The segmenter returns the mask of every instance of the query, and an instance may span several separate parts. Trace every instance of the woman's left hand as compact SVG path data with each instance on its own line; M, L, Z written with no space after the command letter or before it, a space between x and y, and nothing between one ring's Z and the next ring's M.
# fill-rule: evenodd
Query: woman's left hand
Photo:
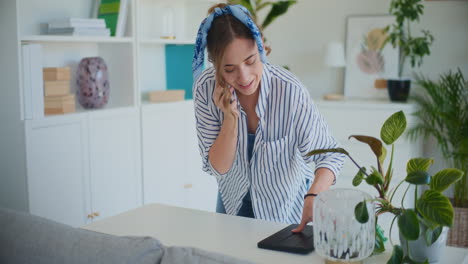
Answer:
M302 214L302 219L300 225L296 228L292 230L292 232L297 233L302 232L302 231L309 222L312 222L313 218L313 204L315 197L313 196L308 196L304 201L304 206Z

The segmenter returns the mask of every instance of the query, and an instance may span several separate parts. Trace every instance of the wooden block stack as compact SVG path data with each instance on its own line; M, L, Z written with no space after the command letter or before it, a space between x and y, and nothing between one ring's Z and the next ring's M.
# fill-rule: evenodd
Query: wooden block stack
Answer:
M70 67L54 67L52 68L43 68L44 90L44 101L45 113L46 115L59 114L63 114L68 113L75 112L75 98L74 94L71 94L70 87Z

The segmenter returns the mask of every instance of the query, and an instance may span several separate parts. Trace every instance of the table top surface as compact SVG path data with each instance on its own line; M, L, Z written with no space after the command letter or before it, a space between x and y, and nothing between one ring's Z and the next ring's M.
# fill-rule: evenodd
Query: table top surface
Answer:
M150 236L158 239L166 246L183 246L194 247L228 255L258 263L323 263L323 259L314 252L307 255L292 254L257 248L257 242L284 228L288 224L269 222L261 220L196 210L156 204L151 204L115 216L100 220L82 227L84 229L121 236ZM463 263L464 258L468 258L468 249L446 247L440 263ZM391 251L389 244L385 253L365 259L364 263L386 263L390 256Z

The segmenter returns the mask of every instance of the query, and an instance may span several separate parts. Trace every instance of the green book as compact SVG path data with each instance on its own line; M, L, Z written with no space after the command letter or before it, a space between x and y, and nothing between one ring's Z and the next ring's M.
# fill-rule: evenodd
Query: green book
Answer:
M98 18L100 18L104 19L106 23L106 27L110 29L111 35L111 36L115 36L116 32L117 25L120 7L120 0L101 0L98 11Z

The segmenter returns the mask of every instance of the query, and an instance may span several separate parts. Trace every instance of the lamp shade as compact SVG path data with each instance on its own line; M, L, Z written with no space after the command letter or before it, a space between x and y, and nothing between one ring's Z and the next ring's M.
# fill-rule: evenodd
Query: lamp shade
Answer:
M325 59L325 64L329 67L343 67L346 65L345 62L344 47L342 43L340 42L330 42L327 46L326 50Z

